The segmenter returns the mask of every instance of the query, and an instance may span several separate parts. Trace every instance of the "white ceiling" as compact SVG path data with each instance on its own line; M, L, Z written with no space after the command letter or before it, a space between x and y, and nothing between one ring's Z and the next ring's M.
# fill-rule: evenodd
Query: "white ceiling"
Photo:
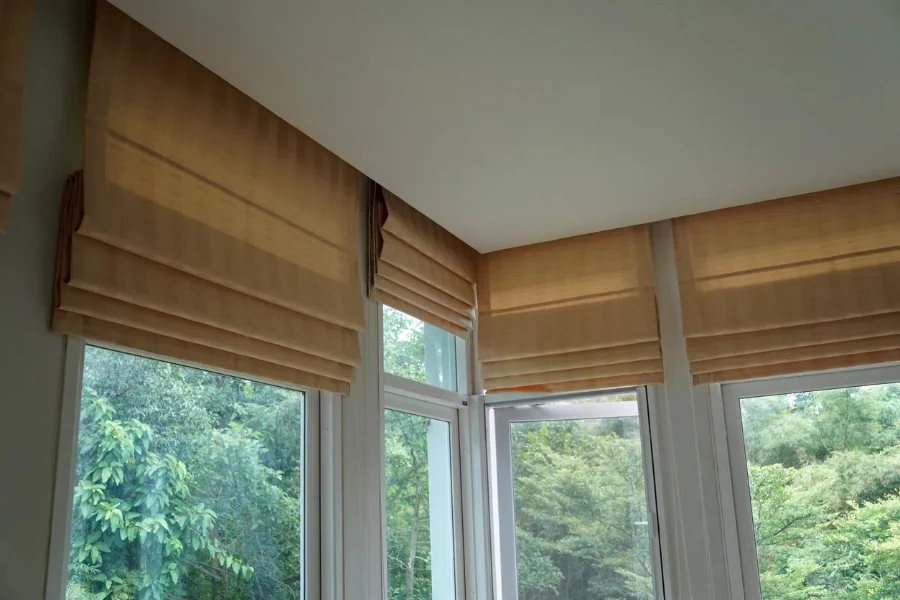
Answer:
M900 175L900 2L869 0L687 0L667 3L644 0L495 0L491 1L365 0L113 0L116 5L477 248L486 251L891 176Z

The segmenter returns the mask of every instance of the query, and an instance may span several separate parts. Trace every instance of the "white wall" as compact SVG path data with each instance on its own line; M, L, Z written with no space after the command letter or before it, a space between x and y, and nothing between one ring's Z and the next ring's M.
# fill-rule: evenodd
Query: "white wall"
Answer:
M24 102L21 191L13 200L7 234L0 234L0 444L0 598L20 600L43 599L49 539L63 362L63 337L49 333L58 219L62 188L67 174L80 168L84 98L90 43L90 26L93 4L90 0L36 0Z

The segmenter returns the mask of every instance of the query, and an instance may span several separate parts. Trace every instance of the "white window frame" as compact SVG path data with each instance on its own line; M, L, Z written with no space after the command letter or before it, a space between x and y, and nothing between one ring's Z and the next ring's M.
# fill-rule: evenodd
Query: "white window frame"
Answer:
M456 598L464 598L466 589L465 572L465 547L463 539L463 517L462 510L461 469L460 406L455 407L448 403L423 400L419 395L407 395L397 391L385 391L384 410L391 410L442 421L449 423L451 484L451 504L452 508L454 579ZM386 534L386 478L383 478L382 501L385 508L382 512L383 528ZM387 552L385 535L384 555L385 559L385 572L384 581L387 582L386 563Z
M473 388L470 364L474 359L470 350L474 349L473 335L465 339L456 336L456 392L412 380L386 372L384 367L383 302L371 302L376 308L378 326L376 330L380 381L380 428L381 529L382 599L387 597L386 499L386 488L384 454L384 409L392 409L451 422L451 456L455 546L456 597L460 600L491 600L489 563L489 549L485 548L487 537L487 510L478 508L479 493L484 494L487 480L484 452L484 422L475 411L470 410L470 403L481 407L481 398L468 395Z
M407 383L417 385L419 391L428 394L427 390L432 390L437 397L444 397L464 401L470 392L471 382L469 378L469 363L470 357L469 353L470 341L445 331L455 341L456 391L450 390L436 386L407 379L384 370L384 333L383 322L385 305L381 302L376 302L379 327L377 332L378 336L379 362L384 385L400 389L405 388ZM398 309L390 308L411 318L418 319ZM428 368L428 355L426 351L426 372Z
M713 405L713 425L717 449L717 459L723 503L733 510L724 511L726 522L726 542L731 546L729 567L732 580L739 580L745 600L761 600L760 576L751 504L749 479L740 406L741 399L805 392L885 384L900 382L900 363L882 366L848 369L715 385L710 386Z
M646 498L648 513L654 592L657 600L664 600L664 546L661 541L662 527L658 503L654 470L654 442L651 430L647 388L635 387L546 396L505 394L496 396L487 403L488 446L490 450L490 478L494 587L495 597L499 600L516 600L518 596L512 454L510 434L511 423L520 422L627 417L638 417L640 430ZM561 400L587 398L634 392L638 398L634 401L547 405Z
M77 449L85 350L88 345L151 359L219 373L243 379L248 379L243 375L123 347L66 336L66 344L61 412L47 576L45 587L45 600L64 600L66 596L67 576L71 540L73 504L78 453ZM304 432L305 446L303 450L305 475L303 484L304 520L304 565L305 599L312 600L322 598L322 580L334 580L330 573L323 573L322 552L327 551L333 554L335 537L329 523L322 523L322 489L320 476L335 477L330 471L331 450L320 453L320 436L330 440L333 434L331 405L334 401L333 395L306 388L254 377L255 382L301 391L305 394L304 409ZM326 403L327 411L320 410L322 401ZM325 500L329 502L333 501L333 491Z

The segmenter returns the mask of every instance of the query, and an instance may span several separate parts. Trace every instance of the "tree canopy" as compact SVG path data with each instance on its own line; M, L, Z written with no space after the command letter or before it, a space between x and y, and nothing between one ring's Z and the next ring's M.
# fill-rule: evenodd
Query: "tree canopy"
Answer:
M900 597L900 385L895 384L746 399L741 402L763 599L769 600L895 600Z
M641 444L637 417L619 418L511 423L519 600L544 600L649 599L653 597L652 565Z
M303 393L89 346L86 352L67 598L71 600L300 599L303 595L304 398ZM767 600L897 600L900 596L900 383L742 400L741 406L763 597ZM653 597L650 542L637 418L516 423L511 428L519 600L645 600ZM388 600L430 600L432 596L427 459L427 419L389 410L385 417ZM413 380L424 381L424 333L421 323L396 312L385 316L385 369Z
M183 598L200 599L298 599L302 597L302 511L304 418L303 393L98 348L87 347L78 448L77 479L67 597L71 600L110 598L152 600Z

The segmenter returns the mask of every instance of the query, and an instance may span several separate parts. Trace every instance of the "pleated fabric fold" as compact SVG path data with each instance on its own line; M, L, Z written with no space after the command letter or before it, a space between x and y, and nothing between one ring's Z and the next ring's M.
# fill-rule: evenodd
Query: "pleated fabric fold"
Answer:
M900 360L900 178L891 179L678 218L673 221L684 330L695 383L709 383L840 368Z
M368 256L368 277L370 297L417 318L461 337L466 338L474 325L475 306L476 251L408 204L380 186L373 186L369 209Z
M63 332L241 374L347 394L355 366L361 363L358 333L365 328L357 262L359 173L345 162L106 2L98 3L88 90L84 169L68 181L61 231L54 328Z
M647 226L636 226L498 251L479 256L477 270L478 309L479 313L478 352L485 388L489 392L514 391L547 392L576 391L662 382L663 369L659 338L649 234Z

